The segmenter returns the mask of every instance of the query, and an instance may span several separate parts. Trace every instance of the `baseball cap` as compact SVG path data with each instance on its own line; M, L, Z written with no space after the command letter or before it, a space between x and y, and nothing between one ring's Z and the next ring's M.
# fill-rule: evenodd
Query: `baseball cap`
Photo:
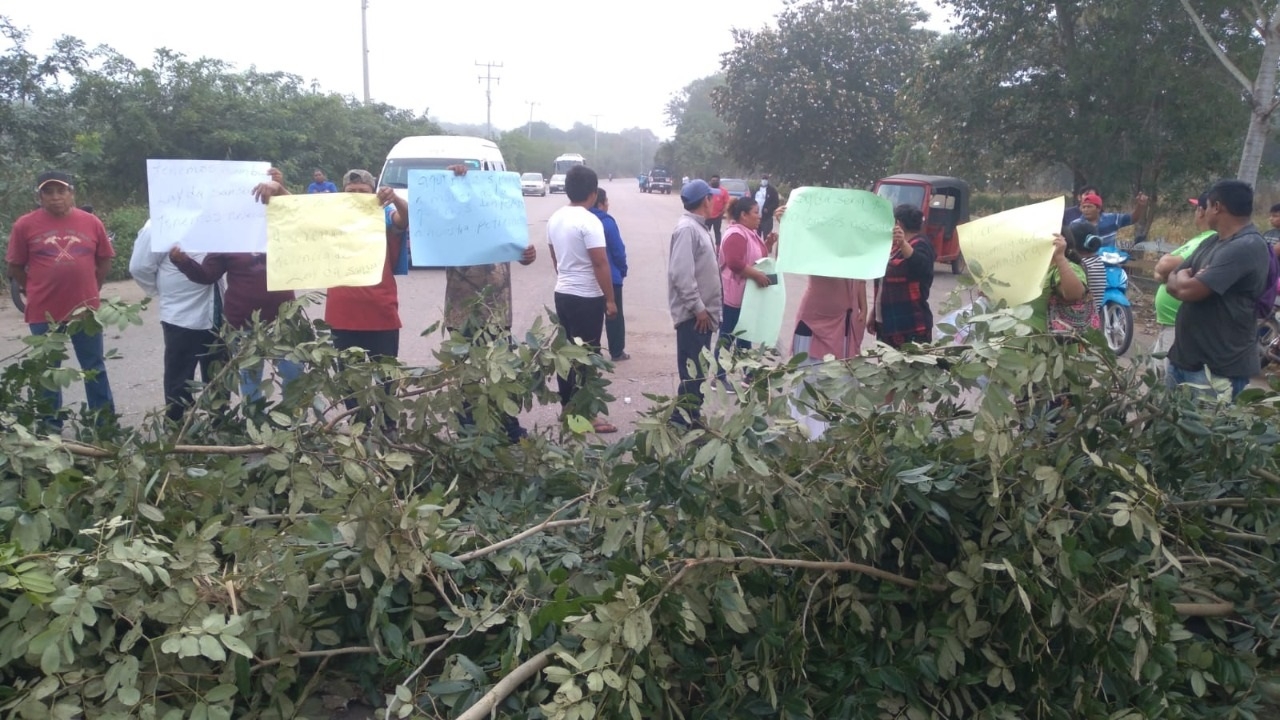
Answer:
M1103 206L1103 200L1099 194L1091 192L1083 196L1080 200L1080 204L1093 204L1100 208Z
M359 183L366 184L372 188L376 188L376 183L372 175L369 171L361 169L352 169L343 174L343 187L355 183Z
M1187 202L1198 208L1206 207L1208 204L1208 192L1206 192L1201 194L1198 198L1189 198Z
M73 179L71 175L63 171L46 171L38 175L37 180L37 191L41 190L45 185L52 183L57 183L65 186L69 189L73 188Z
M686 205L690 205L698 203L707 197L714 194L708 183L701 179L694 179L684 185L681 191L681 200Z

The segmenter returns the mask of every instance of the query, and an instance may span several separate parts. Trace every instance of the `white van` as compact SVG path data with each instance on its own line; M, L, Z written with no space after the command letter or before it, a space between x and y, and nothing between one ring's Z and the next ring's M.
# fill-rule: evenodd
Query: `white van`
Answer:
M470 170L495 171L507 171L505 161L496 143L482 138L462 136L410 136L398 141L388 154L379 178L379 186L387 186L396 190L397 194L407 198L408 174L411 169L443 169L456 164L466 165Z

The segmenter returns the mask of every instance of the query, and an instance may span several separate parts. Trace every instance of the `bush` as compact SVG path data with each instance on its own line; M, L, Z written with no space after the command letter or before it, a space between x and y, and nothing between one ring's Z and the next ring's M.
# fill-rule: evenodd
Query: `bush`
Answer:
M674 405L660 397L633 434L610 446L594 442L584 419L570 416L567 430L508 445L500 417L553 397L546 378L573 368L586 372L583 414L606 396L601 360L537 323L521 344L470 342L452 335L426 369L374 364L332 349L325 330L287 307L276 326L253 329L183 426L102 431L93 446L35 435L22 425L40 416L21 389L37 382L71 382L75 369L41 370L43 344L0 379L0 689L0 709L17 717L318 717L334 687L388 708L387 717L514 718L1256 718L1277 669L1277 444L1275 394L1248 390L1237 406L1206 408L1119 364L1103 346L1027 334L1025 307L972 318L971 344L805 367L756 354L743 361L754 383L732 400L714 386L705 430L677 432L666 421ZM312 367L273 404L235 408L227 402L240 366L283 355ZM357 410L337 417L347 394L401 419L395 435L364 425ZM794 402L830 425L813 441L791 415ZM103 323L136 320L135 309L106 304ZM308 417L317 400L331 409L323 424ZM476 427L458 425L462 406L471 407ZM400 387L389 397L376 380L388 377Z
M1029 194L1012 194L972 193L970 201L970 212L972 217L980 217L1044 201L1053 198L1049 197L1033 196ZM1068 198L1068 206L1073 205L1075 200Z
M114 249L116 254L108 277L109 281L127 280L131 277L128 269L135 241L139 232L149 217L149 210L146 206L126 205L111 210L102 218L107 230L114 235Z

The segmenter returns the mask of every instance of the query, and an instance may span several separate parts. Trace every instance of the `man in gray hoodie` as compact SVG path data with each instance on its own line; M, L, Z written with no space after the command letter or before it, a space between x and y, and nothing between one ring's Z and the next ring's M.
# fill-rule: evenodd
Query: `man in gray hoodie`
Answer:
M721 320L722 300L719 266L712 238L704 225L710 214L714 192L704 180L696 179L685 184L680 194L685 211L680 217L672 234L668 264L668 293L670 310L676 332L678 370L680 378L680 396L689 401L687 420L677 411L672 418L673 423L689 426L700 425L700 411L703 400L702 384L707 373L702 353L710 348L712 335Z

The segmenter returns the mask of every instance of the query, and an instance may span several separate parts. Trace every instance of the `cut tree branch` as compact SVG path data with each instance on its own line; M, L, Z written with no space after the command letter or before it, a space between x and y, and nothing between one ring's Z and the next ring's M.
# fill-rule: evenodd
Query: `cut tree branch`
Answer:
M252 666L250 672L255 672L261 669L281 663L285 658L330 658L343 655L356 654L375 654L380 652L379 648L371 646L353 646L327 650L305 651L284 654L280 656L264 660ZM448 634L440 634L412 641L407 644L411 647L423 646L442 642L452 636Z
M911 589L921 586L919 581L864 564L845 561L816 561L780 558L768 558L744 556L727 558L701 558L684 560L686 567L695 567L701 565L733 565L749 563L771 566L830 572L857 572ZM945 585L926 585L929 589L940 592L947 590Z
M483 720L489 717L491 712L517 688L548 665L552 654L558 647L554 646L538 653L514 669L508 674L464 713L457 720Z

